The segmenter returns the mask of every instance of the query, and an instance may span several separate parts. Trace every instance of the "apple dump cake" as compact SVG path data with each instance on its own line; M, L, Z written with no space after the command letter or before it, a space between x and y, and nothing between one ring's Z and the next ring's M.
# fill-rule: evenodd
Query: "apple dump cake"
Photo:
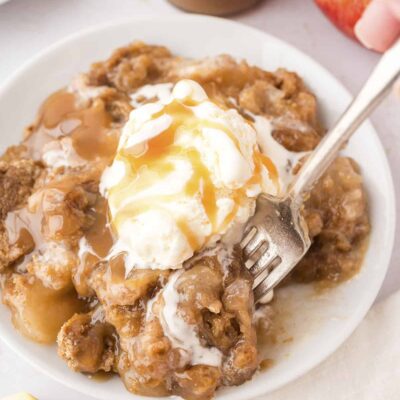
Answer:
M188 399L209 399L218 387L239 385L252 377L262 361L258 356L256 325L260 323L266 330L273 302L255 307L252 292L252 278L242 262L238 243L247 220L253 215L257 196L261 193L282 196L307 154L318 144L324 132L318 120L316 100L296 74L282 69L271 73L225 55L197 60L175 57L164 47L135 43L115 51L106 61L93 64L90 70L44 101L33 124L27 128L22 144L8 148L0 160L0 265L3 303L9 307L15 327L26 336L40 343L57 343L59 356L75 371L90 374L102 371L118 373L129 391L148 396L179 395ZM369 228L366 199L359 168L351 158L339 157L314 188L305 205L304 213L313 242L312 247L284 284L324 281L339 282L352 276L359 269Z

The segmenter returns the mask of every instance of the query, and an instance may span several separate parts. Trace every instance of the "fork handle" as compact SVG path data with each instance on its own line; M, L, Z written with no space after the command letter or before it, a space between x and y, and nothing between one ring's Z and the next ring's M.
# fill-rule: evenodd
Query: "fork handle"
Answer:
M400 38L389 50L384 53L379 62L359 93L334 126L324 137L309 157L299 172L293 184L288 191L288 196L295 202L300 204L303 200L303 195L311 189L313 184L327 169L337 155L341 148L366 118L386 96L397 79L400 75Z

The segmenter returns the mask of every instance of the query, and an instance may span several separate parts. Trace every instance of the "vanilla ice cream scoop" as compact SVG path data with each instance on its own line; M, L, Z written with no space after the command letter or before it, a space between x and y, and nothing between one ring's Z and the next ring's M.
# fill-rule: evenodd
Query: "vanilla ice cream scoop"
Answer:
M279 189L278 171L271 159L261 152L257 143L257 133L252 123L243 118L236 110L223 108L210 100L201 86L194 81L182 80L175 85L170 96L159 101L143 105L131 112L129 120L123 129L117 153L112 165L104 172L101 183L101 191L108 200L112 223L117 239L112 254L125 252L127 273L133 268L177 269L196 252L223 239L241 238L233 233L241 228L254 213L256 198L260 192L277 193Z

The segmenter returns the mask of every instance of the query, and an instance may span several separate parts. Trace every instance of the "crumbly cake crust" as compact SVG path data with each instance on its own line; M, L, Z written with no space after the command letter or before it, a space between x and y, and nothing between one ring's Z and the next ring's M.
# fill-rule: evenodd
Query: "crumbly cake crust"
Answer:
M189 364L181 350L173 345L163 330L161 314L165 305L163 294L171 275L170 271L134 270L125 278L122 259L104 260L113 239L107 224L107 208L98 188L101 173L113 158L120 131L132 109L130 95L143 85L192 79L201 84L212 100L228 108L235 108L246 118L256 115L268 117L272 123L274 139L293 152L312 150L324 134L318 121L316 100L296 74L282 69L271 73L225 55L198 60L190 60L172 55L168 49L136 42L114 52L106 61L93 64L90 70L73 81L68 88L53 95L44 103L35 122L27 128L22 145L8 149L0 160L0 269L2 273L3 301L11 310L15 326L28 337L41 342L53 342L57 338L59 354L74 371L93 374L99 371L119 373L129 391L150 396L179 395L188 399L210 399L218 387L238 385L251 378L259 366L251 277L242 263L239 249L222 258L218 255L226 252L222 245L211 254L198 255L187 263L175 286L182 300L177 306L178 315L194 329L204 347L216 347L222 355L222 365ZM359 169L352 159L339 157L313 190L305 206L305 215L313 241L311 249L286 282L342 281L356 273L362 260L364 244L369 232L367 202ZM74 149L80 146L73 165L63 165L62 160L51 156L71 149L71 142ZM89 128L82 129L65 122L75 118L84 121ZM50 319L57 314L49 328L39 313Z

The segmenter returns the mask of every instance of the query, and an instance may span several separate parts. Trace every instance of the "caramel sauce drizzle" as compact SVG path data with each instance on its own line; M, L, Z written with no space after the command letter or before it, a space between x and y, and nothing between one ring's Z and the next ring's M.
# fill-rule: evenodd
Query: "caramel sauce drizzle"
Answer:
M114 239L113 235L108 219L108 205L107 200L100 196L94 208L94 222L88 231L85 232L85 237L89 245L99 259L105 258L109 253L111 248L114 243Z
M84 160L89 161L100 159L104 159L110 162L114 157L118 144L119 136L119 132L112 128L112 118L106 109L104 102L100 98L89 102L87 106L78 106L78 102L75 94L62 90L53 94L44 102L39 111L36 124L33 127L33 131L29 133L24 142L30 156L36 160L40 160L43 154L43 146L55 139L68 136L72 139L73 148L77 155Z
M177 133L182 129L186 129L198 136L203 128L217 129L224 132L240 151L240 144L237 138L227 127L220 123L198 119L190 108L198 104L191 99L184 102L173 101L165 106L160 112L153 115L153 120L165 114L172 116L172 122L169 128L147 142L147 149L144 154L134 157L123 150L115 157L128 163L129 174L120 184L110 190L109 196L113 196L117 208L122 207L113 222L115 226L126 219L155 208L163 209L166 203L177 200L177 195L161 196L154 196L121 207L122 202L130 193L145 190L172 172L174 168L171 158L189 160L193 168L193 174L178 197L192 197L200 194L203 206L212 227L212 234L225 229L230 224L246 197L245 187L261 182L262 167L267 169L272 180L278 187L279 183L277 168L269 158L254 148L255 171L253 176L244 187L233 192L234 208L221 224L217 225L217 191L211 179L210 172L201 159L200 153L194 148L184 149L175 143ZM90 101L85 106L79 105L75 94L62 90L53 94L45 101L40 109L37 120L24 142L29 155L35 159L40 160L43 154L43 147L49 142L65 137L71 138L74 151L79 157L88 162L102 160L106 166L114 159L118 145L119 132L112 128L112 119L101 99ZM49 211L46 203L46 194L64 196L76 185L80 183L78 178L69 176L58 181L49 182L33 196L42 196L34 210L27 206L9 213L5 222L10 244L15 244L31 251L41 247L48 237L69 237L74 231L75 221L58 210ZM108 223L107 206L105 199L100 199L93 210L95 221L93 227L84 235L92 251L84 256L85 268L90 267L107 256L113 244L113 233ZM201 246L196 235L183 218L176 218L176 223L186 237L193 250L198 250ZM29 254L22 262L22 266L31 260ZM99 176L93 178L99 180Z
M29 204L22 208L8 213L5 224L10 244L19 246L31 252L42 247L49 238L71 239L76 229L78 222L74 216L64 212L65 208L56 206L61 205L62 199L76 186L87 180L99 181L103 168L112 161L115 155L119 139L119 131L112 128L112 118L101 98L90 101L84 106L78 104L76 95L65 90L61 90L51 95L41 106L37 119L24 141L29 156L36 160L41 160L43 155L43 147L48 143L64 137L71 137L74 153L84 161L84 168L89 163L101 161L96 169L92 166L85 172L57 177L46 184L31 196L30 203L34 202L34 207ZM106 213L103 209L104 214L100 218L98 212L95 227L88 234L88 240L92 246L101 257L105 256L109 248L107 235L93 233L97 231L104 233L99 227L106 217ZM20 268L24 266L32 258L28 255L21 261ZM52 196L55 200L53 205L51 200Z
M217 190L211 178L210 171L202 161L200 152L194 147L190 148L183 148L175 143L177 135L181 130L188 130L194 135L200 135L203 128L210 128L223 131L232 141L240 152L241 147L237 138L230 129L221 123L205 120L199 120L190 107L197 104L191 100L183 102L174 100L170 103L164 105L163 109L152 116L153 120L167 114L172 117L171 125L158 135L147 141L146 151L135 157L122 147L115 158L124 163L128 172L123 180L117 185L109 189L108 196L117 211L112 223L116 227L128 218L132 218L140 214L153 209L164 209L165 204L185 197L191 198L200 194L203 207L212 227L212 235L227 228L234 218L239 208L247 197L246 188L254 184L260 184L262 180L262 168L266 168L274 184L279 187L278 171L273 162L256 148L254 150L254 161L255 165L254 174L244 186L233 193L235 205L233 209L221 224L217 225ZM180 194L149 196L143 200L125 203L132 193L137 193L150 187L173 171L174 166L171 160L189 160L192 166L193 174ZM186 237L193 250L198 250L201 246L195 234L182 218L176 218L176 223Z
M110 226L108 217L109 213L107 200L102 197L98 197L97 201L91 212L94 221L90 228L86 231L85 231L83 236L86 240L88 248L82 248L85 250L80 255L80 259L73 276L76 289L81 296L86 297L90 295L90 290L87 283L89 277L99 264L102 261L107 257L114 243L114 238L112 230Z
M23 209L13 211L8 213L4 223L8 236L10 246L16 246L24 250L24 252L30 253L35 249L36 243L41 242L41 236L38 228L40 225L40 216L29 213L26 208L21 208ZM31 256L25 256L20 267L24 269L26 264L31 260Z
M57 204L60 204L60 199L64 199L66 195L79 181L77 177L69 176L59 181L52 181L32 195L30 200L34 200L32 204L8 213L4 223L7 232L10 245L16 245L30 253L36 249L41 249L49 239L61 238L64 237L68 239L75 231L77 222L74 216L63 213L63 208L57 208ZM32 259L29 253L18 266L22 269ZM55 198L54 204L50 199Z

